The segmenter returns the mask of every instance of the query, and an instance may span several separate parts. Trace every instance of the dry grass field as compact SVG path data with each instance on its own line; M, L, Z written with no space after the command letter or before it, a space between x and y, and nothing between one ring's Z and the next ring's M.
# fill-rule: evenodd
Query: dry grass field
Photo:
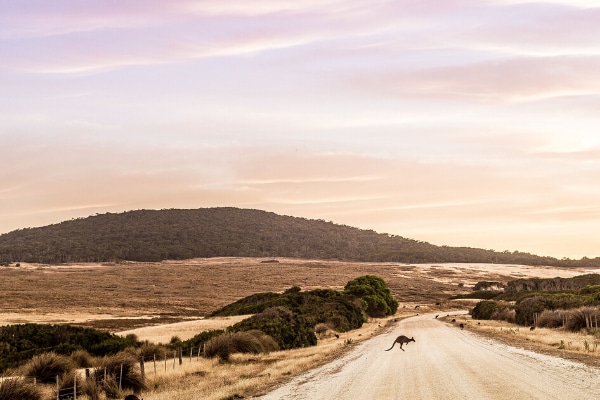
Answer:
M524 277L567 277L599 271L502 265L464 264L409 265L393 263L360 263L313 260L278 259L277 263L260 259L238 258L219 258L153 263L85 264L56 266L23 264L19 267L0 267L0 325L29 322L65 323L102 329L123 334L134 333L141 339L165 343L174 335L186 339L204 330L225 327L238 319L204 319L206 315L218 308L254 293L267 291L280 292L292 286L299 286L304 290L319 288L341 289L350 280L362 275L371 274L384 278L400 305L396 319L424 312L441 312L470 308L474 303L467 301L450 301L450 296L471 291L474 284L482 280L503 282ZM322 338L316 347L257 356L235 355L229 363L200 359L177 367L160 365L154 376L154 365L147 364L145 368L154 390L143 395L145 399L183 399L206 398L221 399L255 395L301 372L337 357L357 342L382 332L392 320L370 321L360 330ZM465 322L466 329L516 345L598 365L600 351L597 337L544 329L533 330L499 322L471 321L467 315Z

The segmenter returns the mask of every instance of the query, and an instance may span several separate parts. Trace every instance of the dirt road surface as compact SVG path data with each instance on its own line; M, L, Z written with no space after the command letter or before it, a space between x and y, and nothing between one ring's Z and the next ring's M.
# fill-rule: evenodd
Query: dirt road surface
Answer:
M600 399L600 369L504 345L478 336L454 326L450 326L435 318L435 313L412 317L402 321L388 334L379 335L358 345L344 357L296 378L285 385L262 397L263 400L300 399L312 400L325 399L347 400L394 399L515 399ZM403 345L404 351L396 344L391 351L387 351L399 334L414 337L416 341ZM457 315L457 324L461 321Z

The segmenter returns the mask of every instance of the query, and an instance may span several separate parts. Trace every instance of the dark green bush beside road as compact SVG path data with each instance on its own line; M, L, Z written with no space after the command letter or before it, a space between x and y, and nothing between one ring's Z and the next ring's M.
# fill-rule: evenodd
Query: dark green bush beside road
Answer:
M398 307L398 303L393 297L384 280L376 276L366 275L348 282L343 292L330 289L320 289L304 292L298 287L293 287L280 294L276 293L263 293L255 294L239 300L214 312L211 316L226 316L250 314L257 314L252 317L242 321L229 329L233 331L243 331L253 329L258 329L273 337L282 349L287 349L315 345L317 341L314 331L315 326L321 323L326 324L336 330L342 332L360 328L368 317L382 317L394 314Z
M59 354L67 355L78 350L85 350L94 356L102 356L119 352L128 347L137 347L140 343L131 338L124 338L105 332L89 328L84 328L67 325L20 324L0 327L0 373L8 368L15 367L43 352L52 351Z

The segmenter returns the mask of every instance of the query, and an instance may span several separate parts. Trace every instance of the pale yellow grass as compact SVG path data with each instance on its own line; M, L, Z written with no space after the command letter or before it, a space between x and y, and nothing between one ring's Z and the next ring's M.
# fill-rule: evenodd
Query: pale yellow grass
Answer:
M399 319L399 314L393 318L389 318L369 321L360 329L341 334L339 338L332 335L320 340L317 346L307 348L273 352L269 354L258 355L236 354L232 356L230 362L221 362L215 359L184 360L182 366L176 365L174 369L171 361L168 365L166 373L164 364L158 364L156 376L154 373L154 366L152 362L145 364L146 375L153 389L143 394L144 400L194 400L198 399L213 400L242 396L246 397L264 393L279 383L329 361L341 354L354 344L386 330L393 321Z
M536 328L532 330L528 327L521 326L503 321L487 320L473 320L470 316L466 315L456 319L455 326L462 322L466 329L478 334L516 346L563 357L576 359L589 364L595 365L600 363L600 332L595 332L583 330L579 332L572 332L562 329ZM445 318L448 323L450 318Z
M173 336L177 336L182 340L186 340L192 338L200 332L204 331L225 329L230 326L240 321L249 317L249 315L243 315L239 316L223 317L206 318L169 324L154 326L149 326L115 333L121 336L125 336L129 334L135 334L140 341L147 340L154 343L169 343Z

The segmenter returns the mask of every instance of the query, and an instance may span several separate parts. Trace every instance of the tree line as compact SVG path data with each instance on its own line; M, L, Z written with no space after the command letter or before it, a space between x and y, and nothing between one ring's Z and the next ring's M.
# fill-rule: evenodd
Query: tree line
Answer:
M97 214L86 218L75 219L43 227L21 229L0 235L0 265L13 265L20 262L49 263L138 261L147 262L217 257L290 257L295 258L375 262L425 263L456 262L567 266L600 266L600 258L575 260L540 256L521 252L497 251L466 247L438 246L425 242L324 221L285 216L259 210L231 208L203 208L198 209L137 210L120 213Z

